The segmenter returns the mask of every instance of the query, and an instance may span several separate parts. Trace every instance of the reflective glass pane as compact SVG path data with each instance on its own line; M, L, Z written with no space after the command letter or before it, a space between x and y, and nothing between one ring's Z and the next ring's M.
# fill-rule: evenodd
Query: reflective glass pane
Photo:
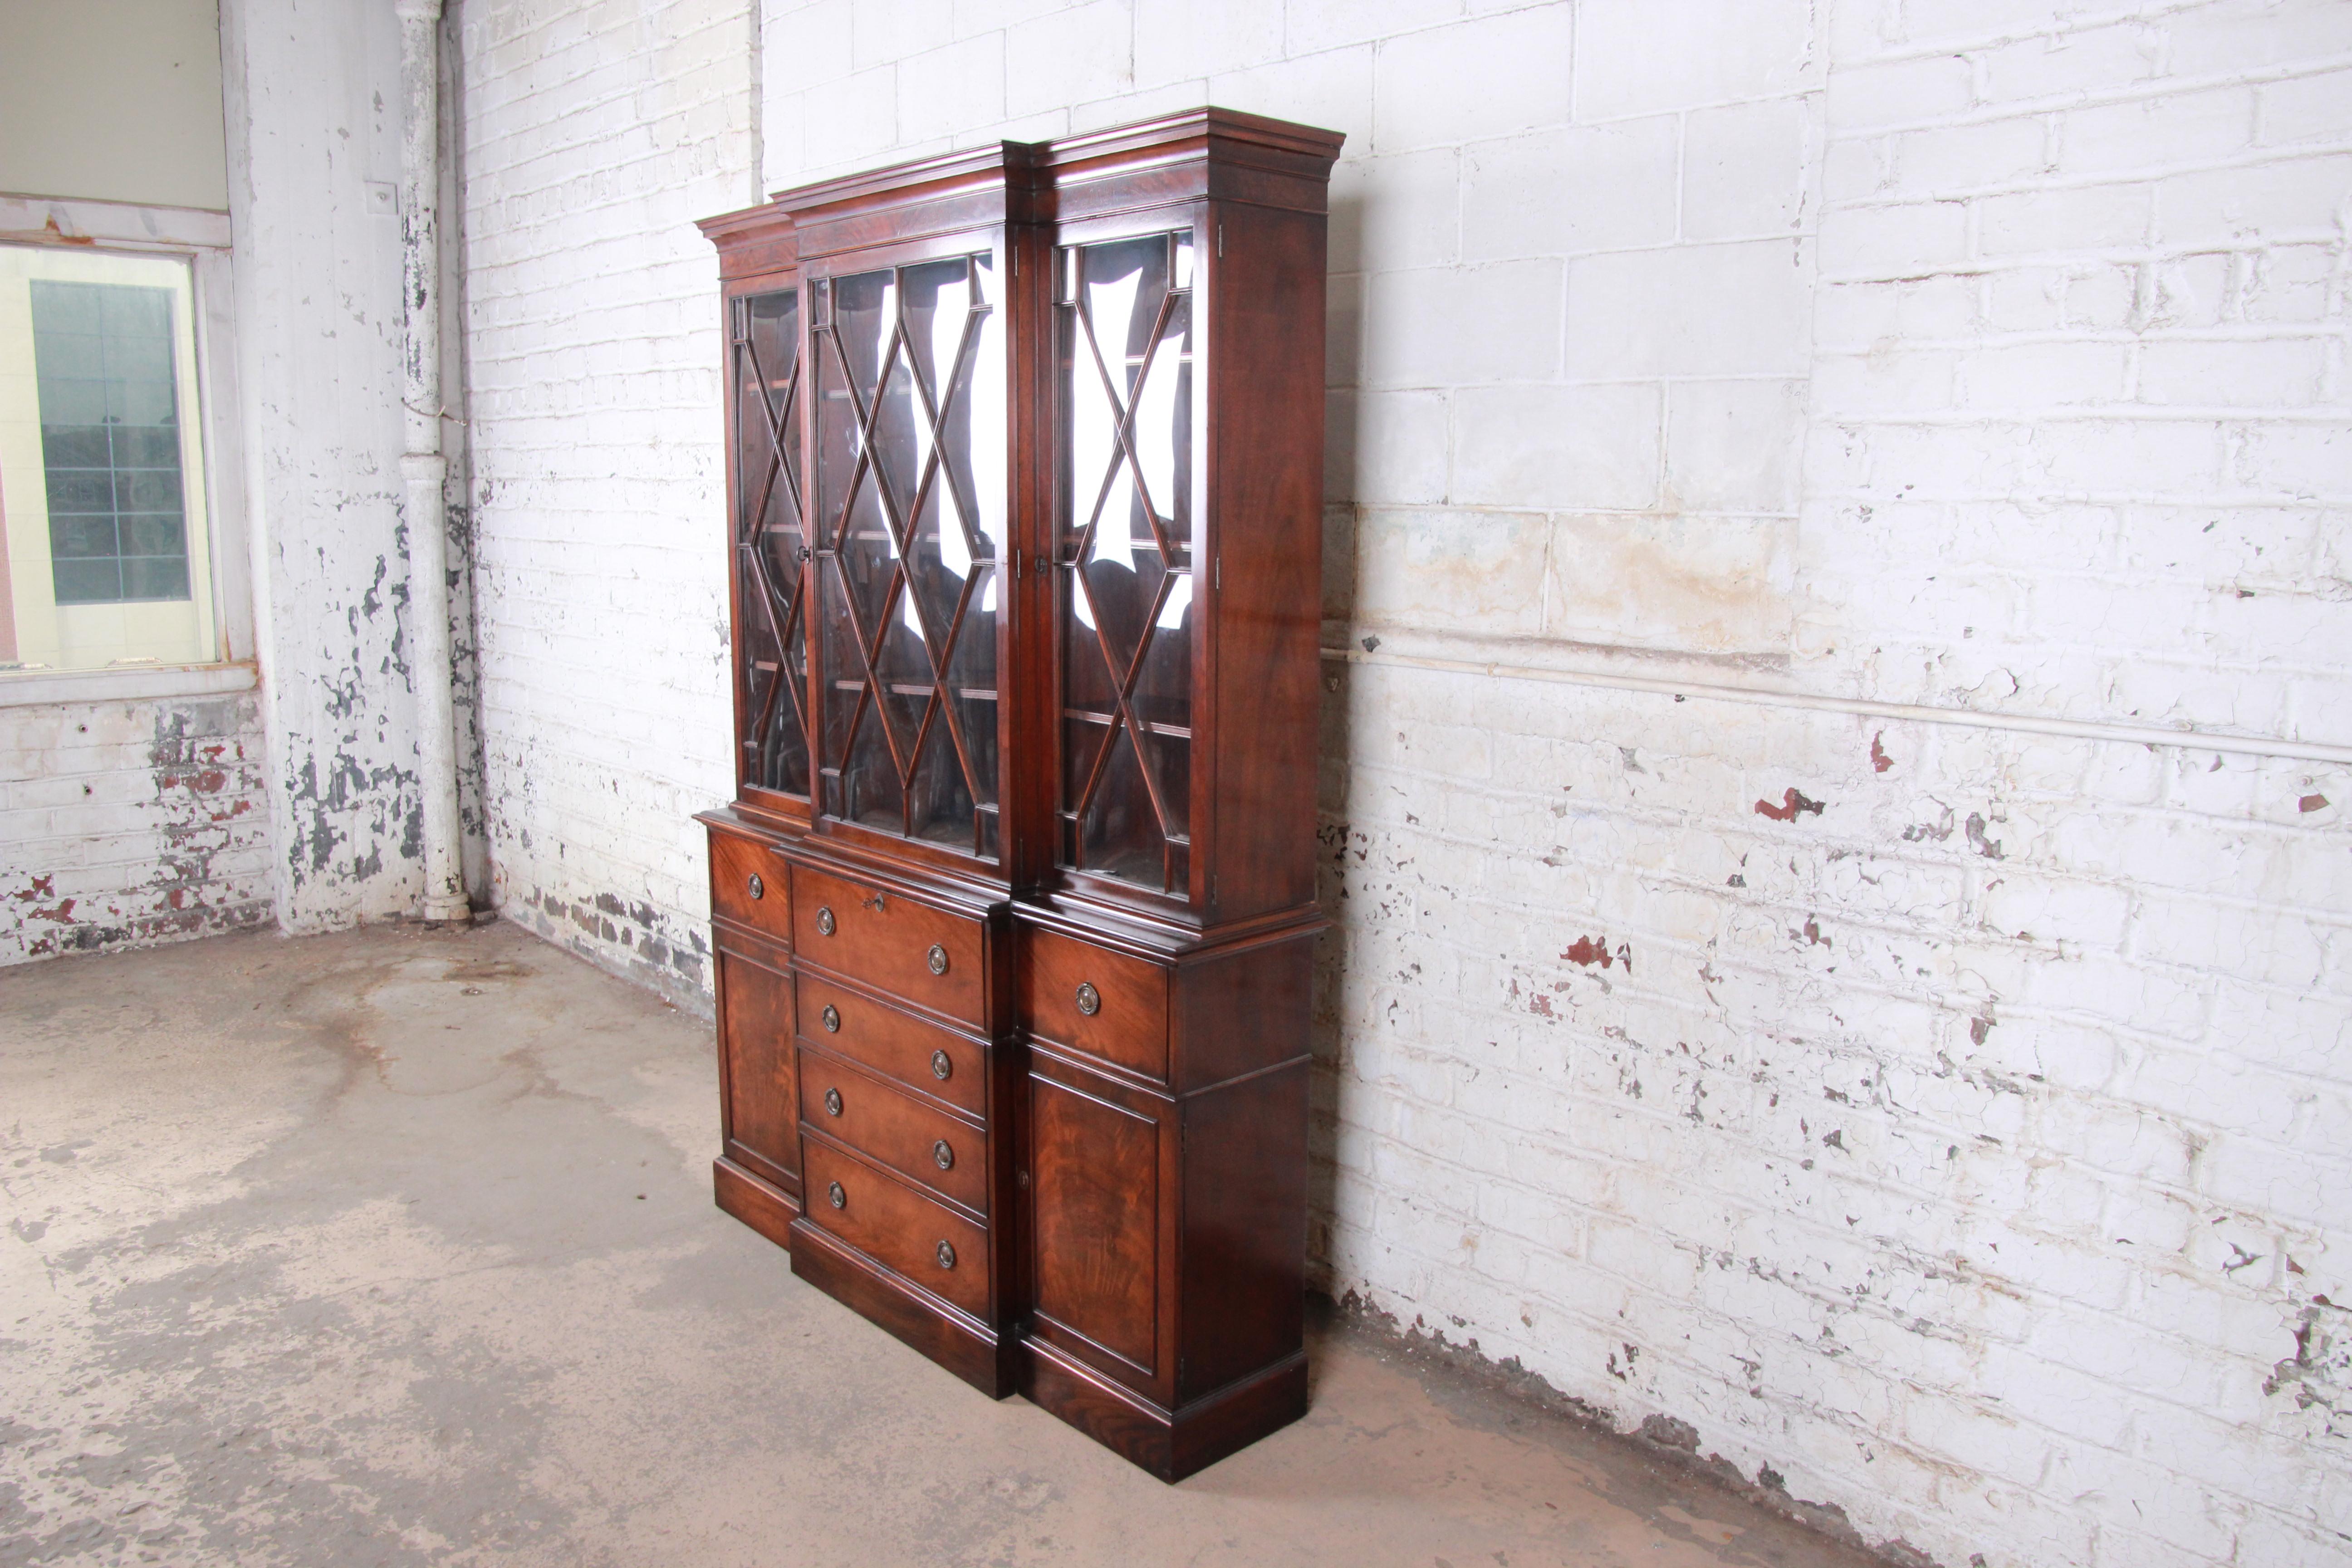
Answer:
M53 594L58 604L182 600L191 595L171 289L36 279L29 285L37 386L47 487L50 500ZM103 520L112 542L100 552L97 520Z
M804 534L800 490L800 431L799 295L794 289L739 300L735 320L738 605L746 781L756 786L805 797L811 788L805 724L806 658L803 628Z
M1064 618L1061 637L1065 755L1062 784L1063 863L1182 892L1188 846L1192 684L1193 412L1191 321L1192 242L1188 231L1076 247L1060 256L1059 452L1056 493Z
M990 304L991 258L978 255L835 279L818 311L820 434L815 460L819 546L839 587L826 601L825 768L841 775L825 795L825 810L875 826L994 856L997 773L998 578L1006 500L1003 327Z

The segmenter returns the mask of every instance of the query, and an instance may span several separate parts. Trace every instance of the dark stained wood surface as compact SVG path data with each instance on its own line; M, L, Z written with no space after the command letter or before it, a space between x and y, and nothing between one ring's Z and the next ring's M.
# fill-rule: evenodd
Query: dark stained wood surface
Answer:
M719 978L719 1041L722 1100L722 1136L727 1154L748 1168L787 1189L798 1178L798 1107L790 1026L793 1013L793 978L722 945L716 955Z
M990 1304L987 1237L983 1227L818 1135L804 1140L804 1220L890 1270L901 1279L978 1318L985 1319ZM837 1207L832 1200L837 1187L843 1201ZM951 1258L939 1250L942 1243L951 1249Z
M1181 1103L1184 1205L1181 1217L1183 1268L1178 1310L1182 1326L1180 1400L1210 1393L1297 1350L1304 1333L1300 1264L1306 1247L1307 1062L1303 1057L1288 1066L1187 1097Z
M984 928L977 921L919 902L880 885L851 881L803 866L794 866L793 936L796 954L804 962L869 984L938 1012L976 1025L984 1023Z
M716 1205L779 1246L790 1247L790 1226L802 1209L795 1198L748 1171L731 1160L723 1157L714 1162L714 1199Z
M987 1047L961 1034L932 1024L846 984L808 973L798 977L799 1032L803 1038L897 1080L903 1088L983 1117L988 1104ZM835 1027L828 1028L824 1014L831 1007Z
M793 1274L814 1285L992 1398L1002 1398L1014 1391L1013 1342L945 1302L917 1289L801 1216L793 1225L790 1247Z
M729 920L781 941L790 942L791 931L789 879L784 865L758 839L714 831L709 836L712 911L717 919Z
M1028 1110L1033 1312L1066 1327L1148 1375L1156 1371L1159 1331L1161 1128L1157 1120L1033 1072Z
M1168 978L1165 969L1114 950L1025 925L1018 934L1020 961L1016 974L1017 1006L1022 1022L1034 1037L1110 1061L1149 1078L1165 1079L1168 1066ZM1089 1016L1081 1005L1079 986L1089 986L1097 1010Z
M803 1046L800 1062L801 1116L804 1122L917 1184L984 1218L990 1207L988 1138L983 1127L914 1098L878 1077L811 1046Z

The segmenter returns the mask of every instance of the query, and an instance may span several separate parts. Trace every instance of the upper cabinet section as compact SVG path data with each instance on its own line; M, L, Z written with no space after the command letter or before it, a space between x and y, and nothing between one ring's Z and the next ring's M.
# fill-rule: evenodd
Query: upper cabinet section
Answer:
M1275 916L1311 903L1327 179L1341 139L1311 128L1209 110L1038 145L1002 143L803 187L703 226L719 247L729 311L740 809L857 851L1192 930Z

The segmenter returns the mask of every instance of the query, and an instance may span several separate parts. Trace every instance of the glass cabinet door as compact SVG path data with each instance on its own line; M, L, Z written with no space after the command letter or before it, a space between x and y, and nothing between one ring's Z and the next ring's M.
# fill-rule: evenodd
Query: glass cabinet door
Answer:
M802 482L798 290L787 289L735 299L730 309L735 378L736 626L741 780L749 786L804 797L810 793L805 642L803 633L804 535Z
M1066 247L1057 254L1057 429L1055 563L1060 569L1060 697L1059 864L1182 894L1189 882L1194 588L1193 521L1192 239L1191 230Z
M991 256L985 253L817 280L810 285L815 384L814 506L821 650L819 811L842 821L998 858L1000 572L1006 525L1004 350Z

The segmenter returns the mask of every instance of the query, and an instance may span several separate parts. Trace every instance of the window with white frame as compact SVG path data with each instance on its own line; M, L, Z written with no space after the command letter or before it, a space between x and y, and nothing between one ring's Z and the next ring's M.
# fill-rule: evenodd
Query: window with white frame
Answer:
M215 594L214 537L208 521L194 269L188 258L64 246L0 246L0 669L66 671L216 661L224 653Z

